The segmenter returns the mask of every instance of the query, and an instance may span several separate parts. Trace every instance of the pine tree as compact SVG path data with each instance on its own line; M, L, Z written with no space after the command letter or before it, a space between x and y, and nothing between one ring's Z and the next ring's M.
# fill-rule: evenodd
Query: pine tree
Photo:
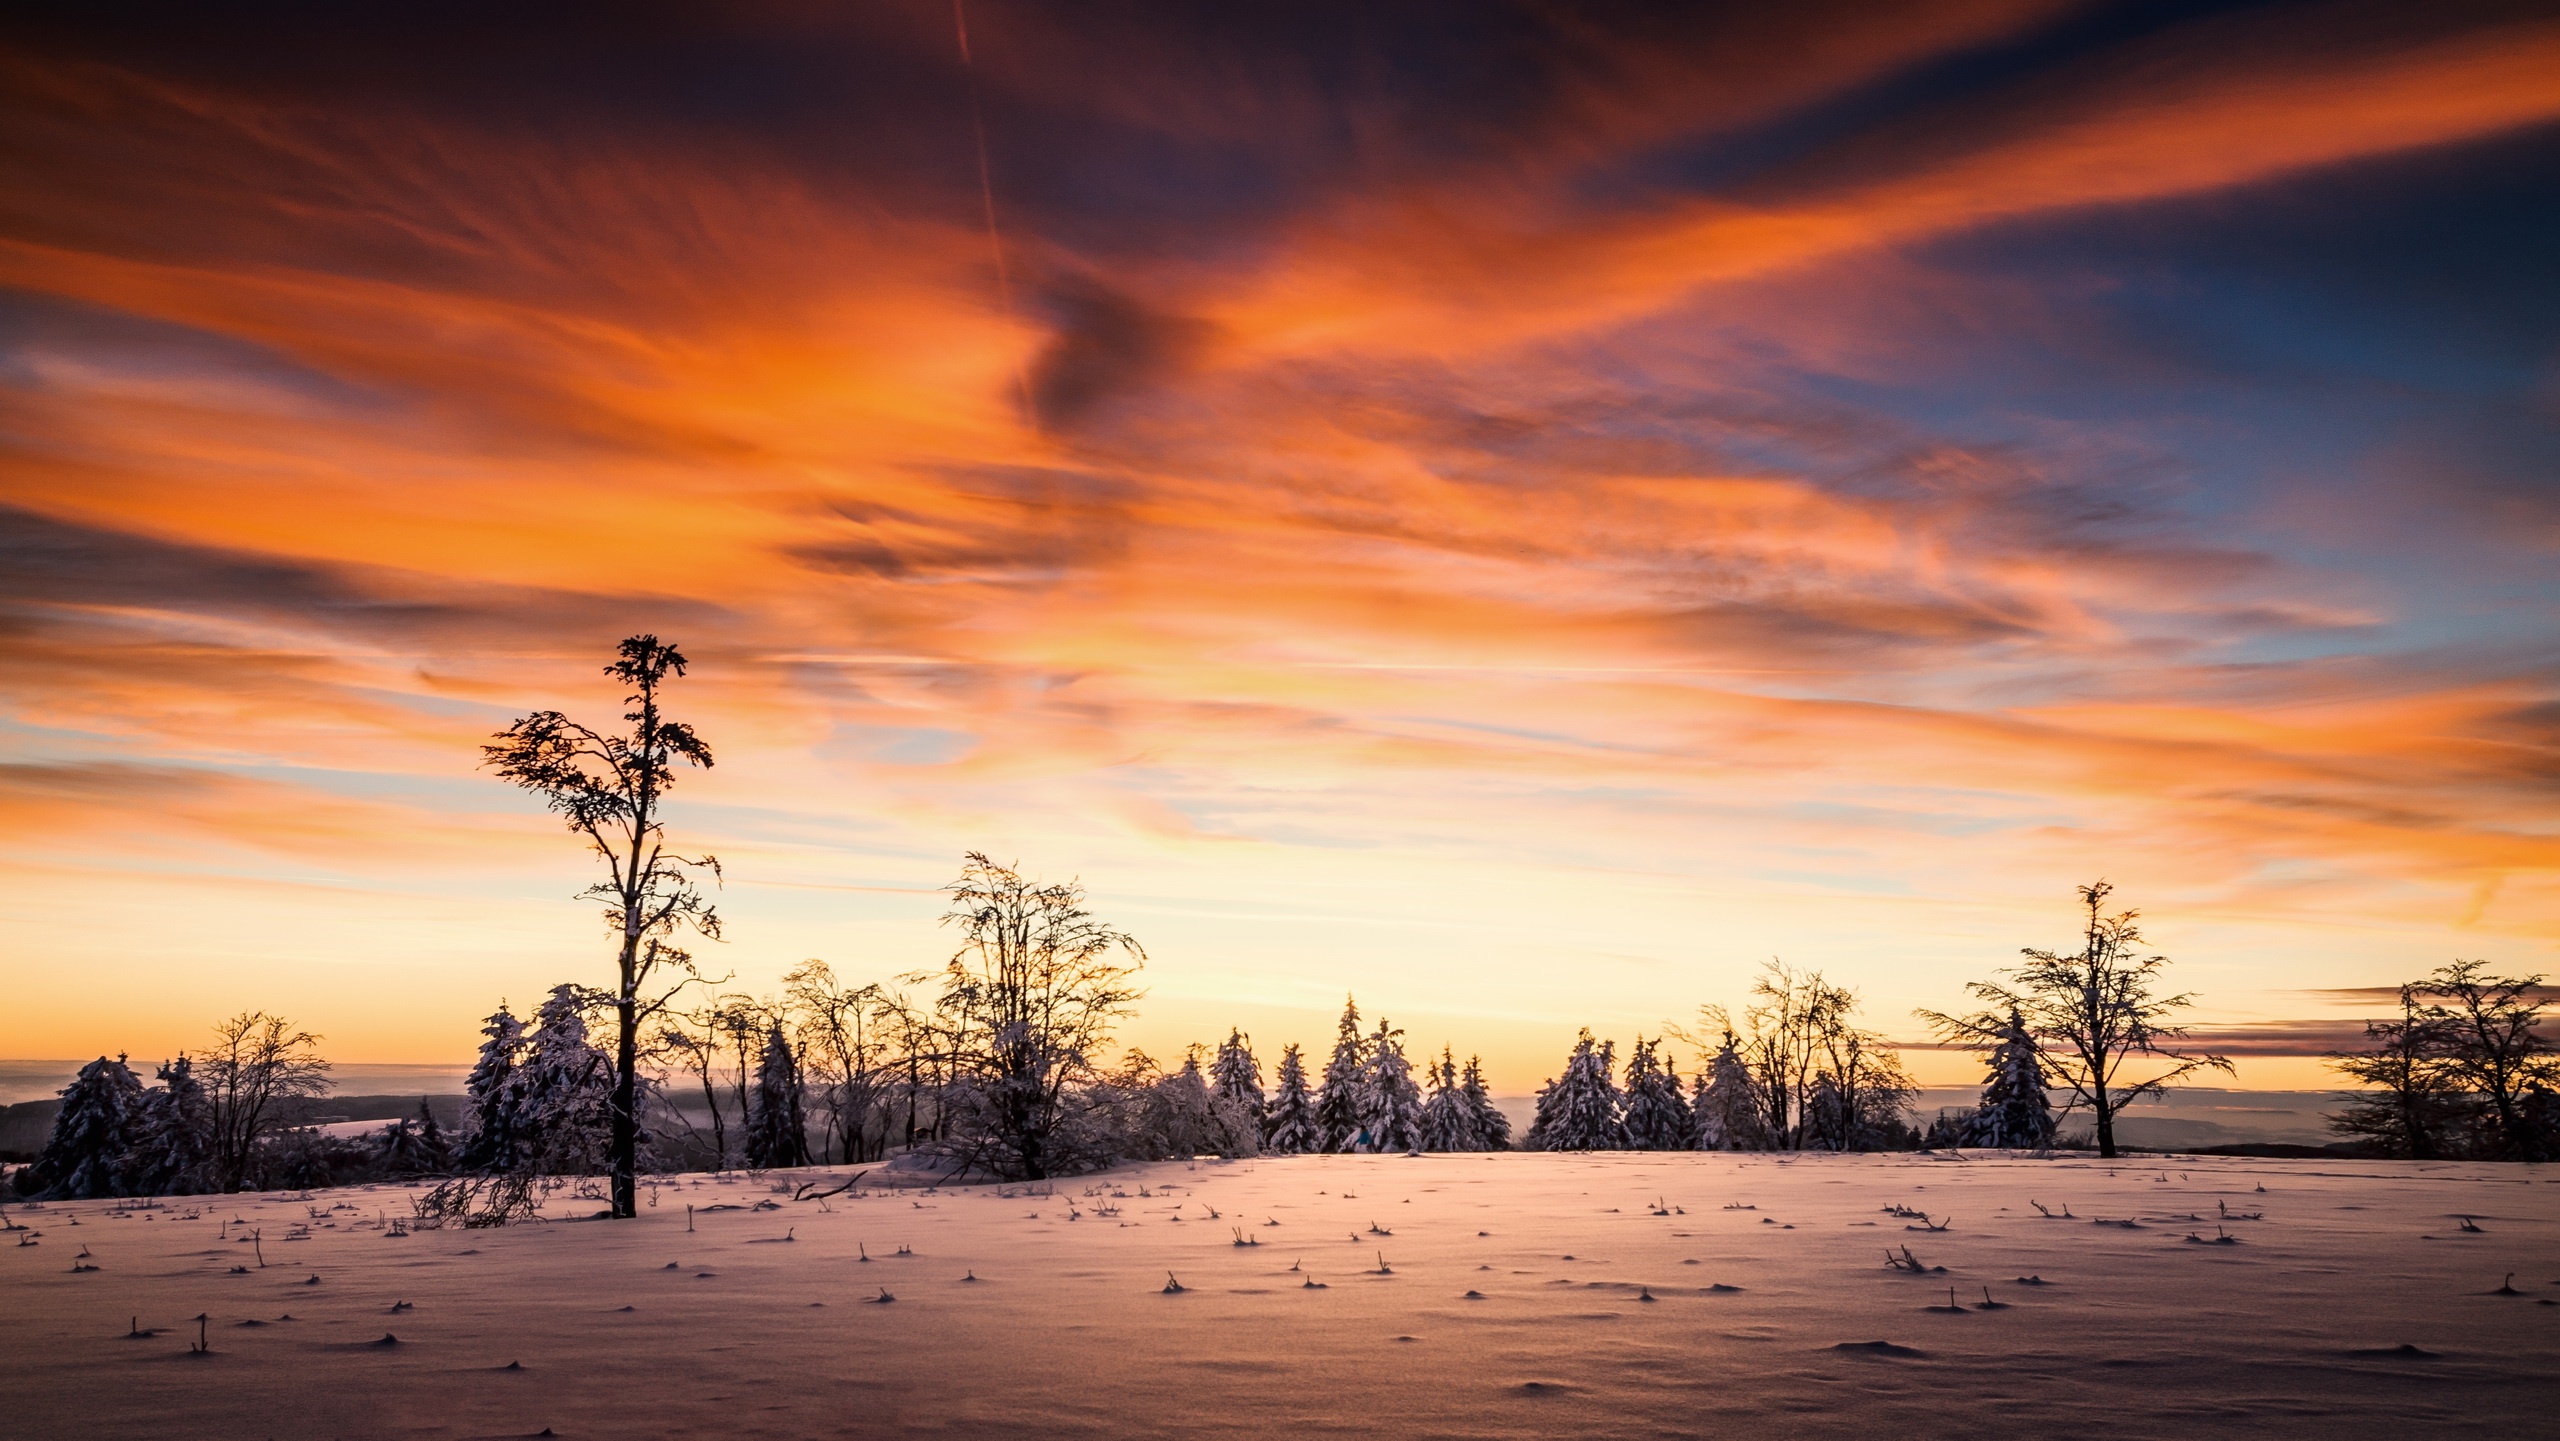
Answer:
M806 1123L803 1088L798 1059L778 1019L770 1023L749 1111L745 1141L748 1166L755 1168L776 1168L806 1163Z
M416 1123L421 1159L426 1169L433 1172L442 1172L451 1163L451 1140L439 1122L427 1098L422 1096Z
M1300 1046L1287 1045L1276 1072L1277 1089L1267 1109L1264 1150L1276 1154L1302 1154L1322 1149L1322 1133L1317 1120L1315 1103L1309 1091Z
M1697 1077L1691 1100L1696 1148L1704 1150L1769 1150L1765 1105L1749 1067L1741 1058L1735 1037L1728 1031L1709 1065Z
M514 1121L525 1161L540 1175L600 1175L610 1146L613 1069L610 1061L587 1037L588 993L574 983L557 986L536 1013L534 1026L525 1034L522 1058L508 1081Z
M1401 1046L1402 1030L1392 1028L1382 1016L1376 1032L1366 1039L1360 1085L1360 1120L1374 1150L1384 1153L1409 1152L1420 1148L1422 1099Z
M1353 1148L1363 1131L1362 1092L1366 1055L1356 1004L1347 996L1345 1011L1339 1023L1337 1041L1326 1067L1315 1111L1320 1150L1337 1153Z
M470 1103L457 1160L462 1169L473 1172L512 1173L524 1169L525 1159L516 1110L513 1076L523 1050L524 1027L504 1004L483 1023L484 1041L464 1087Z
M1445 1046L1441 1059L1426 1066L1431 1088L1423 1108L1421 1149L1430 1152L1471 1152L1485 1149L1478 1133L1477 1118L1463 1089L1451 1051Z
M1583 1029L1562 1073L1539 1092L1536 1112L1527 1140L1530 1150L1623 1150L1626 1139L1620 1117L1620 1098L1613 1080L1614 1042L1596 1042L1587 1028Z
M1676 1070L1660 1053L1660 1042L1638 1038L1630 1056L1625 1084L1623 1126L1629 1150L1686 1150L1694 1148L1695 1122Z
M1259 1149L1266 1122L1267 1102L1258 1061L1251 1048L1250 1037L1233 1027L1229 1037L1219 1046L1210 1077L1227 1143L1220 1148L1221 1154L1251 1154Z
M1968 1144L2011 1149L2042 1149L2051 1146L2056 1126L2048 1092L2049 1085L2036 1042L2026 1029L2022 1015L2013 1007L2008 1025L1991 1053L1985 1089L1967 1132Z
M102 1056L81 1068L71 1085L60 1092L61 1101L47 1145L19 1184L20 1191L46 1199L89 1199L122 1194L141 1117L144 1090L121 1056L113 1060Z
M1472 1054L1462 1073L1461 1090L1474 1117L1475 1135L1482 1150L1503 1151L1511 1148L1511 1121L1507 1114L1494 1104L1482 1075L1480 1059Z
M124 1180L127 1195L191 1195L208 1188L211 1133L209 1102L203 1084L194 1076L192 1060L184 1056L161 1065L157 1072L158 1086L141 1093Z

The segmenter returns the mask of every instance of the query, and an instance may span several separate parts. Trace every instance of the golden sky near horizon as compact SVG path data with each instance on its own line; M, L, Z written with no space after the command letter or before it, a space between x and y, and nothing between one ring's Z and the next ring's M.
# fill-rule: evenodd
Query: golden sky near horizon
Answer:
M973 4L974 75L961 70L947 5L647 17L607 32L304 16L263 30L0 31L0 859L11 974L0 1056L161 1055L241 1006L290 1011L352 1061L465 1056L482 1014L604 965L577 845L476 765L478 742L528 708L612 716L600 667L626 632L675 638L695 663L673 698L719 756L675 795L676 837L723 859L729 940L708 958L755 990L807 955L862 977L931 968L949 951L935 894L970 848L1083 884L1149 948L1152 997L1128 1038L1163 1055L1230 1026L1319 1047L1346 990L1424 1047L1482 1051L1503 1087L1535 1085L1584 1024L1623 1040L1740 993L1771 954L1856 984L1888 1033L2027 946L2069 943L2075 883L2110 877L2256 1085L2309 1084L2372 988L2462 955L2543 971L2560 930L2553 559L2560 302L2545 253L2560 153L2560 25L2528 8L2321 5L2161 11L1993 0L1698 19L1475 6L1269 18ZM983 97L989 191L980 193L968 95Z

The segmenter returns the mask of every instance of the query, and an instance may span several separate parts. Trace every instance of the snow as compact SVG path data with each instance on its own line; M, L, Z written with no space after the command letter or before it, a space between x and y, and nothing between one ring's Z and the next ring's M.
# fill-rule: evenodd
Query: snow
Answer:
M984 1186L789 1201L780 1177L690 1177L646 1191L639 1220L388 1235L410 1192L390 1185L295 1197L183 1198L128 1212L107 1201L7 1209L41 1238L0 1237L0 1355L7 1356L6 1434L228 1437L790 1437L850 1434L1109 1436L1961 1435L2074 1426L2111 1437L2219 1433L2338 1436L2538 1432L2560 1387L2560 1177L2553 1167L2238 1159L1505 1153L1500 1155L1310 1156L1152 1165L1057 1184L1052 1196ZM234 1217L262 1233L257 1245L221 1238ZM566 1219L601 1204L562 1197L549 1210ZM188 1355L202 1312L213 1353ZM1885 1266L1906 1246L1920 1273Z

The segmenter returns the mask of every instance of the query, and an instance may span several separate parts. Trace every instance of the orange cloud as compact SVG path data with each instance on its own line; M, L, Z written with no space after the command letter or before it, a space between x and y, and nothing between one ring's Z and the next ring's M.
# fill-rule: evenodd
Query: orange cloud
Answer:
M863 145L829 165L713 127L506 123L97 63L14 62L0 114L25 141L0 173L0 283L30 318L9 345L0 543L0 702L17 749L0 802L12 863L32 875L56 839L143 892L177 895L169 836L404 904L431 890L414 935L379 942L405 965L470 945L490 855L539 872L489 951L580 965L575 846L473 769L475 741L535 705L612 714L598 659L629 628L674 634L698 660L683 696L722 758L680 793L685 825L738 872L742 970L855 947L881 971L931 958L930 915L819 909L839 896L914 897L964 844L1083 874L1173 930L1161 974L1186 1004L1322 1005L1355 972L1401 1014L1545 1024L1570 1001L1650 1027L1772 948L1857 969L1865 985L1940 989L2040 932L2067 882L2105 870L2186 915L2235 1008L2459 934L2540 947L2560 932L2544 681L2520 649L2411 660L2380 641L2404 604L2377 570L2287 551L2238 504L2187 515L2177 416L2150 431L2005 394L1946 422L1850 393L1925 379L1953 324L2041 320L2030 281L1988 297L1909 258L1922 242L2005 221L2161 201L2514 130L2560 114L2560 30L2541 23L2279 54L2289 32L2172 28L2040 74L1862 122L1857 108L1920 66L2042 33L2052 5L1910 7L1858 26L1773 12L1740 31L1581 34L1533 98L1402 134L1392 93L1342 102L1306 74L1205 43L1233 85L1151 58L1191 49L1026 28L986 47L994 113L1243 150L1265 143L1272 202L1186 211L1135 237L1043 190L1004 211L1026 298L999 306L977 217ZM1733 183L1682 182L1669 153L1709 140L1781 155ZM80 908L60 899L35 927L48 955L85 955ZM281 881L233 913L240 929L307 903ZM489 997L435 997L445 1050ZM364 778L340 792L273 779L323 771Z

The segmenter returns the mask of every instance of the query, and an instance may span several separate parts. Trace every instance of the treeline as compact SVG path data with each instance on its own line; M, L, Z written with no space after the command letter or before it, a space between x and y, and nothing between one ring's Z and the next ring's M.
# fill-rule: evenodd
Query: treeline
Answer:
M665 1057L677 1057L701 1091L713 1160L729 1157L728 1117L739 1121L748 1159L772 1163L807 1146L810 1106L822 1117L818 1155L848 1160L885 1150L893 1111L903 1101L902 1140L935 1145L960 1169L1035 1179L1105 1164L1122 1155L1174 1149L1211 1129L1239 1146L1247 1124L1270 1149L1334 1148L1345 1133L1379 1147L1405 1142L1496 1144L1500 1135L1445 1049L1424 1099L1399 1044L1341 1044L1300 1120L1284 1055L1280 1098L1258 1122L1229 1115L1236 1097L1212 1097L1196 1051L1175 1074L1101 1059L1114 1026L1140 994L1130 982L1144 955L1134 939L1085 912L1076 886L1039 886L973 852L943 918L964 937L928 1009L826 980L824 996L687 1012L676 1000L701 979L683 938L721 939L722 923L705 885L723 875L716 856L686 854L668 842L664 799L686 773L715 763L706 738L665 711L666 690L689 666L676 645L643 633L624 638L604 673L626 688L622 725L595 728L550 709L525 714L482 747L484 766L543 802L603 865L586 898L604 902L614 947L604 1146L612 1216L635 1216L645 1134L647 1055L659 1056L659 1113L668 1115ZM1881 1038L1850 1024L1853 996L1783 969L1765 980L1744 1026L1722 1025L1713 1057L1686 1091L1655 1043L1637 1042L1622 1084L1611 1045L1586 1040L1542 1094L1530 1144L1571 1148L1690 1143L1845 1149L1907 1141L1910 1082ZM2092 1115L2100 1152L2115 1155L2115 1111L2224 1058L2180 1052L2166 1017L2189 1001L2152 989L2162 958L2136 956L2132 913L2104 915L2105 882L2081 889L2089 924L2080 953L2025 952L2027 963L1971 988L1986 1010L1928 1017L1946 1039L1990 1053L2015 1031L2033 1041L2048 1079ZM2152 1077L2125 1085L2120 1070L2132 1055L2164 1063ZM1366 1068L1358 1099L1341 1067ZM731 1087L724 1118L719 1070Z
M2082 889L2087 930L2079 953L2042 952L1974 991L1999 1009L1931 1021L1981 1051L1988 1068L1980 1103L1915 1132L1908 1111L1916 1088L1886 1038L1857 1024L1858 996L1815 972L1765 965L1740 1012L1703 1006L1698 1027L1618 1046L1583 1030L1516 1141L1473 1056L1409 1057L1403 1030L1348 1001L1320 1070L1292 1043L1269 1072L1241 1028L1165 1067L1139 1049L1096 1060L1136 998L1137 942L1088 914L1076 884L1037 885L975 853L949 889L962 944L943 972L850 987L821 962L804 963L771 998L729 993L654 1010L634 1087L641 1169L655 1171L877 1162L895 1150L925 1153L947 1176L1040 1177L1163 1158L1355 1152L1879 1150L1929 1145L2045 1149L2074 1109L2107 1118L2193 1069L2228 1063L2181 1051L2164 1011L2187 1000L2150 991L2161 958L2138 956L2133 913L2105 914L2103 884ZM607 993L564 983L522 1019L504 1005L485 1022L459 1128L445 1128L430 1105L367 1136L332 1136L304 1123L330 1072L313 1036L278 1016L248 1011L217 1026L215 1045L161 1064L150 1087L121 1058L92 1061L65 1090L44 1153L14 1178L21 1195L68 1198L326 1187L376 1179L468 1177L544 1184L611 1174L616 1060L595 1038L615 1010ZM2399 1017L2368 1024L2372 1047L2334 1062L2371 1089L2333 1122L2376 1154L2424 1158L2549 1159L2560 1128L2560 1062L2541 1033L2541 977L2494 977L2478 962L2456 962L2401 988ZM2118 1068L2137 1055L2156 1063L2138 1083ZM1674 1041L1698 1057L1694 1074L1681 1074Z

